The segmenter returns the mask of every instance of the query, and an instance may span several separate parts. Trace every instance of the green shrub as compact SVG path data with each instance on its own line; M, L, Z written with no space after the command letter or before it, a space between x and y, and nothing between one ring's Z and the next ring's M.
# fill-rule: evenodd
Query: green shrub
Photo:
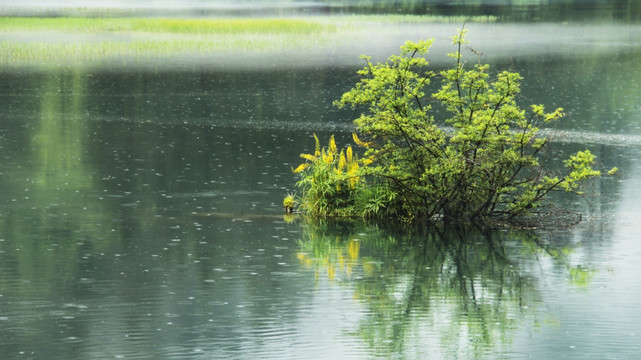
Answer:
M479 222L497 216L512 218L540 206L545 196L556 190L578 192L580 183L587 179L600 176L601 172L592 168L594 157L588 150L578 152L565 161L565 173L548 169L541 164L538 156L546 152L548 140L538 135L539 127L553 122L563 117L563 108L547 113L542 105L532 105L527 112L517 105L516 98L520 91L521 76L517 72L502 71L495 75L490 74L489 65L477 64L468 69L462 57L462 47L466 42L464 29L452 40L457 49L451 56L456 65L451 69L437 73L428 70L427 54L433 41L408 42L402 46L400 55L393 55L384 63L374 64L365 56L366 66L357 73L362 77L354 88L344 94L335 104L340 107L350 106L363 109L362 115L355 120L358 135L354 134L354 142L366 149L358 170L359 185L357 189L343 190L336 183L345 180L332 171L333 163L318 162L318 158L305 166L312 170L304 174L299 184L303 188L302 199L310 215L331 216L335 215L394 216L409 219L443 219L447 221ZM431 106L435 102L450 114L443 124L436 124ZM441 85L430 91L433 80L439 80Z

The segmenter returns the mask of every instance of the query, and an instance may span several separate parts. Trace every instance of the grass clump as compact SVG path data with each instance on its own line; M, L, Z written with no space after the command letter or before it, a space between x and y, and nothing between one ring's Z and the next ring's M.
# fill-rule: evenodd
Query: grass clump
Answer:
M358 175L359 162L351 146L339 151L333 135L329 140L327 147L321 147L318 137L314 133L315 145L315 150L313 154L301 154L301 158L308 160L292 170L303 175L297 184L303 191L304 196L300 206L302 211L315 216L346 216L353 210L362 179Z
M319 138L314 133L315 149L313 154L304 153L299 156L307 161L300 164L293 172L301 175L297 185L303 192L299 202L301 211L313 217L325 218L332 217L363 217L368 218L393 216L395 209L394 202L396 195L384 182L372 187L373 182L366 182L361 169L371 164L371 159L360 159L354 151L351 145L339 150L333 135L329 139L327 147L321 147ZM356 134L352 134L357 144L363 145Z

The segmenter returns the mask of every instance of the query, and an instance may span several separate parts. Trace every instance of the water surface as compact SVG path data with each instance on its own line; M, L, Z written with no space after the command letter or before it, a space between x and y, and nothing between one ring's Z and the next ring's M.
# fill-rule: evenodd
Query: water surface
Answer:
M335 132L340 145L347 142L354 112L334 110L330 103L355 82L356 61L326 65L227 69L189 64L173 69L74 68L49 70L3 70L0 77L0 351L6 359L214 359L327 359L534 359L636 358L641 340L641 293L640 196L641 129L637 27L618 40L590 27L559 36L582 40L559 44L547 27L508 24L482 27L483 36L493 34L503 45L480 44L493 67L518 69L525 76L522 103L542 103L549 107L563 106L568 114L557 130L564 130L564 139L554 143L551 162L587 146L605 167L618 166L621 174L591 183L584 198L559 197L559 203L583 212L585 221L573 227L523 231L425 228L399 229L392 224L310 223L282 215L281 199L296 188L292 169L313 145L312 132L325 139ZM538 34L525 43L510 39L515 32Z

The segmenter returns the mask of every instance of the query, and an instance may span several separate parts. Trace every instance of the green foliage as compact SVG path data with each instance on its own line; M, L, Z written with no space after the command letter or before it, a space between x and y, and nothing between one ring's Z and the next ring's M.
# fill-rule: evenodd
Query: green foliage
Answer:
M314 170L302 178L303 200L310 214L326 216L345 214L372 216L394 215L409 219L444 219L448 221L483 221L498 215L510 218L525 213L541 205L544 197L552 191L559 190L579 193L579 186L584 180L600 176L601 172L592 168L594 157L588 150L578 152L565 161L566 173L556 173L544 167L539 158L547 149L547 139L538 135L539 127L556 121L564 115L562 108L547 113L542 105L532 105L529 111L522 110L516 102L522 78L517 72L503 71L492 76L488 64L477 64L468 69L461 55L466 33L463 29L453 40L457 50L449 55L456 63L451 69L437 73L428 70L429 63L426 58L433 40L408 42L402 46L400 55L391 55L385 63L374 64L365 56L366 66L359 71L360 81L335 104L340 107L347 106L364 109L362 115L354 121L359 135L354 135L355 142L366 149L358 171L361 181L356 195L340 192L330 164L315 161L309 166ZM432 109L434 102L450 114L443 124L435 121ZM323 198L322 206L309 200ZM431 86L435 79L441 80L440 86ZM322 197L317 193L324 188Z

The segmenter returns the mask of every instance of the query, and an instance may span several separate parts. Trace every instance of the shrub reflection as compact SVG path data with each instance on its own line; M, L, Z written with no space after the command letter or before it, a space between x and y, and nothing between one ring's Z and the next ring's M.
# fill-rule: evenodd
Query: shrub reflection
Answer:
M297 255L301 265L315 269L317 281L328 280L340 285L353 287L355 299L362 303L364 315L357 329L351 334L365 341L377 356L421 357L427 355L449 357L457 356L476 356L496 351L510 344L513 332L521 322L538 322L534 310L542 303L537 274L530 270L539 261L552 261L567 273L569 280L579 286L587 286L594 271L571 266L567 255L573 252L569 245L557 245L532 232L491 230L483 231L473 228L416 228L409 232L352 223L307 223L299 243L301 248ZM425 353L406 354L406 349L424 349ZM544 318L545 324L555 324L554 320Z

